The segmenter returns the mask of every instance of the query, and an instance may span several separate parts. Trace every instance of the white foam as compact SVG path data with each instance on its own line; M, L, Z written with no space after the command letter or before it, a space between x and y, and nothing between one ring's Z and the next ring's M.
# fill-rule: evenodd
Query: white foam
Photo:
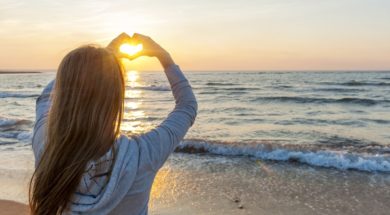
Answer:
M291 160L315 166L336 168L341 170L352 169L371 172L374 171L390 172L390 156L382 155L376 155L352 153L344 151L327 151L323 150L319 151L303 151L279 148L270 150L263 147L253 147L232 145L220 144L210 144L206 142L184 141L178 148L192 147L198 149L203 149L212 154L231 156L249 156L267 160L286 161Z

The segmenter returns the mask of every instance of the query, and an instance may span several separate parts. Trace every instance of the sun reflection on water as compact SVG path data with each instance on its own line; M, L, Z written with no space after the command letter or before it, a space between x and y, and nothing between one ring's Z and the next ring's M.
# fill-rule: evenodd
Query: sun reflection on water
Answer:
M136 88L141 85L140 80L139 72L134 70L126 72L126 83L125 100L124 105L125 107L124 118L121 125L121 130L126 133L131 134L139 134L144 132L152 128L151 124L146 121L148 117L145 112L142 108L143 104L142 103L142 97L145 92Z
M127 77L127 81L132 82L136 82L139 78L139 76L138 71L132 70L131 70L127 72L127 76L125 77Z
M141 104L141 102L137 102L127 101L129 102L125 102L125 107L126 109L135 110L139 108Z

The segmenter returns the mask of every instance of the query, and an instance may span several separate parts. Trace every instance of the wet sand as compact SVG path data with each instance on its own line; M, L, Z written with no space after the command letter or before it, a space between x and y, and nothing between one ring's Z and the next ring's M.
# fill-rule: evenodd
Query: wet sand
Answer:
M28 209L27 205L12 201L4 200L0 200L0 215L19 215L28 214Z
M183 214L189 215L196 214L260 214L264 215L285 214L299 215L312 214L329 214L334 215L338 214L357 215L362 214L381 215L387 214L390 209L390 174L361 172L357 171L343 171L326 168L315 168L310 166L292 163L274 162L266 162L243 157L228 157L174 153L157 175L153 186L150 203L150 214L160 215ZM0 199L7 199L27 203L27 181L32 171L8 169L2 169L0 176ZM23 206L3 202L0 206L0 212L15 206L17 210Z
M151 206L150 211L154 214L242 214L260 214L264 215L279 214L299 215L310 214L387 214L390 209L390 174L368 173L356 171L342 171L334 169L318 168L300 164L265 162L242 157L230 158L206 155L202 156L183 154L175 154L163 168L156 178L152 193Z

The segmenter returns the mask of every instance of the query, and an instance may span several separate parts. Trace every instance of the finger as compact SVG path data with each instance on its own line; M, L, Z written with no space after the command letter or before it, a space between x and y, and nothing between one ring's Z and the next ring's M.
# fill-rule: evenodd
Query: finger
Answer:
M136 53L132 55L127 55L126 59L127 57L129 60L133 60L140 57L144 56L148 56L146 52L144 51L146 50L142 50L142 51Z
M126 33L124 32L122 33L116 38L121 39L131 39L131 37Z
M112 42L109 44L113 46L118 46L122 43L126 41L130 41L131 39L131 38L128 34L124 33L122 33L114 39L113 38Z
M124 58L128 59L129 57L129 55L121 53L117 53L116 56L118 58Z
M131 61L136 59L142 56L140 55L131 55L123 54L119 54L115 56L120 59L126 59Z
M142 34L136 33L134 33L132 38L145 38L145 39L150 37L147 36Z
M136 33L135 32L132 38L133 41L141 42L145 42L150 40L151 38L148 36Z
M131 61L136 59L141 56L139 55L132 55L125 58L128 59Z

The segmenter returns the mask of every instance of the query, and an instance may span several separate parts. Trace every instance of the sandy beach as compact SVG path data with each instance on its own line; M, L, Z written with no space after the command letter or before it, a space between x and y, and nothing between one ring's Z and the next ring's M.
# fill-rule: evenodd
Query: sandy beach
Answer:
M50 215L58 207L89 214L123 213L159 215L390 215L390 0L341 0L315 1L311 0L205 1L114 1L92 0L84 1L0 0L0 215L29 215L29 186L36 166L33 206L38 203ZM64 197L64 202L55 198Z
M0 200L0 215L19 215L28 214L28 209L27 205L12 201L4 200Z
M154 183L149 208L150 214L162 215L235 214L290 214L294 215L317 214L377 215L386 214L390 211L390 174L388 137L388 99L383 87L390 85L388 73L341 73L337 75L330 73L290 73L286 74L270 73L247 73L239 75L224 73L226 80L220 80L220 74L191 73L191 78L203 107L195 124L182 144L182 148L172 155L158 174ZM42 89L53 77L43 73L31 75L4 75L0 112L5 116L0 116L0 198L26 204L28 183L34 168L34 161L31 149L31 132L35 116L35 102ZM164 113L168 113L172 107L171 93L161 74L129 72L130 77L139 77L140 81L128 84L139 87L129 89L128 115L124 122L124 133L127 129L146 130L162 122ZM334 90L350 93L359 84L366 93L356 92L356 99L348 99L342 92L335 99ZM385 96L386 100L371 99L372 95ZM10 202L5 204L0 211L11 208ZM313 98L311 93L320 93L322 98ZM156 101L165 98L161 105L156 105ZM283 96L267 97L276 93ZM280 78L279 85L273 82ZM331 83L322 83L328 79ZM296 89L291 95L291 89Z
M368 214L385 215L390 209L390 174L370 173L356 171L343 171L327 168L315 168L310 166L293 163L261 161L245 157L225 157L209 155L198 155L178 153L174 153L157 175L152 191L150 203L150 214L162 215L169 214L232 214L300 214ZM27 181L31 170L26 171L8 171L8 174L0 174L0 198L26 203L27 199ZM21 214L15 210L23 210L25 206L10 202L1 202L0 211L5 211L16 214Z
M356 171L342 171L333 169L319 168L282 162L266 162L243 157L225 158L219 156L175 154L159 174L154 184L151 205L152 214L254 214L365 214L386 214L390 209L390 175L360 172Z

